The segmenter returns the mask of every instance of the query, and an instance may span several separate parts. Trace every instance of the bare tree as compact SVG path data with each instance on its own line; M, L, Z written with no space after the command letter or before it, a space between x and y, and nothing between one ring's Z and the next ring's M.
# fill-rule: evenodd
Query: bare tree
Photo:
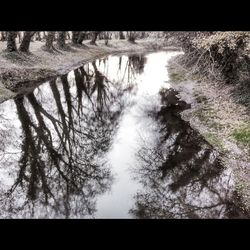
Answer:
M66 42L65 44L66 36L66 31L59 31L58 34L57 44L60 49L65 49L66 47Z
M39 32L36 32L36 39L37 41L41 41L42 39L40 30Z
M77 43L80 44L82 44L83 40L86 39L86 32L84 31L80 31L82 32L79 32Z
M53 42L55 37L55 33L54 31L49 31L48 34L47 32L46 41L44 49L48 51L52 51L54 49L53 44Z
M119 33L119 38L120 40L124 40L125 38L124 34L121 30Z
M7 34L6 36L6 34L7 32L2 31L1 33L1 37L0 41L6 41Z
M128 41L132 43L135 43L135 39L137 38L137 32L133 31L127 31Z
M22 33L23 32L19 31L17 33L18 38L18 42L21 43L22 39Z
M17 32L15 31L8 31L7 34L7 51L10 52L17 51L16 40L15 40L17 36Z
M93 45L97 45L96 42L98 35L102 32L97 31L93 31L92 34L92 38L90 44Z
M79 42L77 42L79 37L79 33L81 32L77 31L72 31L72 42L73 44L77 44Z
M108 45L108 41L111 39L110 32L103 32L103 39L105 39L105 45L107 46Z
M34 35L37 32L31 31L25 31L23 37L21 44L19 48L20 51L23 52L27 52L29 51L29 47L30 45L31 39Z
M71 38L70 34L67 30L66 35L66 39L70 40Z
M43 39L46 39L47 35L45 31L43 31Z
M85 31L72 31L72 43L75 45L82 45L83 40L86 39L87 32Z

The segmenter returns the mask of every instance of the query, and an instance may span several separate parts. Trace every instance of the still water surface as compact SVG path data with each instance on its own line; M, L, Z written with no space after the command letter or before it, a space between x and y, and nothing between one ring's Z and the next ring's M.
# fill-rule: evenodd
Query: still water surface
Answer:
M146 54L110 56L89 63L64 75L42 84L33 91L25 95L21 95L0 105L0 218L239 218L248 217L241 208L240 200L235 194L231 171L221 164L217 152L195 131L180 116L180 112L191 106L180 100L177 93L171 87L166 66L169 60L180 53L167 51Z

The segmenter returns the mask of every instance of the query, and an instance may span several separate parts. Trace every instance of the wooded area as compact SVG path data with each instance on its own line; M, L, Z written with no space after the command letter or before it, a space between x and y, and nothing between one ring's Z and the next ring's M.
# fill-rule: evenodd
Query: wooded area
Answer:
M219 78L227 82L233 82L245 79L249 77L250 69L249 48L250 40L249 32L161 32L157 32L119 31L115 32L105 31L6 31L2 31L0 41L6 41L6 52L29 52L30 43L36 41L40 41L44 42L43 49L50 52L57 50L66 50L73 46L83 46L83 40L90 40L90 45L97 45L97 40L104 40L107 46L110 40L125 39L134 44L137 39L145 39L149 37L160 38L164 38L168 43L180 46L186 54L186 66L195 66L195 70L209 77Z
M65 44L67 42L74 46L81 45L84 40L90 40L90 44L96 45L97 39L104 40L107 46L109 40L114 39L119 39L123 40L126 39L132 43L134 43L136 39L143 39L149 37L151 32L141 32L129 31L125 32L121 31L116 32L98 31L6 31L2 31L0 41L7 41L6 50L9 52L18 51L25 52L29 52L30 42L39 41L44 41L44 50L52 51L56 49L56 48L64 50L69 46ZM163 32L157 34L161 37L164 36ZM20 44L18 48L18 44Z

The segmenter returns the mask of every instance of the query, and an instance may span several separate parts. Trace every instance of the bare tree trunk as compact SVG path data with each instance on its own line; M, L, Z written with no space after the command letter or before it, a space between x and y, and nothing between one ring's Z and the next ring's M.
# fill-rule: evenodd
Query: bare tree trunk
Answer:
M54 49L53 44L54 38L55 36L55 32L53 31L49 31L47 34L46 38L45 49L45 50L52 51Z
M2 41L6 41L6 32L2 31L1 34L1 39L0 40Z
M96 42L98 36L101 32L94 31L93 33L92 31L92 38L90 44L93 45L97 45Z
M10 52L17 51L16 41L15 41L17 34L17 32L15 31L8 31L7 34L7 51Z
M128 31L127 33L128 37L128 41L132 43L135 43L136 33L137 32L132 31Z
M104 40L104 36L103 32L99 34L99 40Z
M58 34L57 44L60 49L65 49L66 47L66 42L65 44L66 36L66 32L64 31L59 31Z
M29 48L32 36L37 32L31 31L25 31L23 37L21 44L19 48L20 51L23 52L28 52L29 50Z
M145 38L146 34L146 32L141 32L140 37L141 39ZM159 39L159 35L162 35L158 33L158 37Z
M70 34L69 32L66 32L66 39L70 40L71 39Z
M119 38L120 40L124 40L125 38L124 34L121 30L119 33Z
M47 36L45 31L43 31L43 39L46 39Z
M22 35L20 31L18 33L17 31L18 41L20 44L22 40Z
M42 40L40 32L37 32L36 35L36 39L37 41L41 41Z
M80 33L79 31L79 34L77 42L78 44L82 44L83 41L85 37L85 32L81 31Z
M35 40L35 36L32 36L31 38L31 42L34 42Z
M77 31L72 31L72 42L73 44L77 44L79 42L77 42L79 37L79 33L81 32Z
M103 36L105 40L105 44L107 47L108 44L109 38L110 40L109 36L109 32L103 32Z

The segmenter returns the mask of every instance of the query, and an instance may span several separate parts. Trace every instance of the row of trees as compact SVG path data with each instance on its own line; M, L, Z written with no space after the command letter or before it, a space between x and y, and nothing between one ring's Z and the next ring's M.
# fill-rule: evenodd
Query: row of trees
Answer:
M72 34L66 31L57 31L59 32L52 31L44 32L26 31L22 32L14 31L9 31L7 32L2 32L1 36L1 40L7 40L7 51L10 52L16 51L18 50L22 52L29 52L29 48L31 40L35 38L35 39L40 41L45 40L45 44L43 48L48 51L54 50L54 41L56 40L58 49L67 49L66 40L71 39L72 44L82 44L83 40L91 38L91 44L96 44L97 36L102 32L93 31L95 32L88 32L72 31ZM18 36L20 44L19 49L17 48L16 39Z
M109 40L113 38L122 40L126 39L130 42L134 43L136 39L140 39L148 37L150 32L141 32L129 31L125 32L121 31L117 32L97 31L35 31L8 31L6 32L2 31L0 41L7 41L7 51L10 52L20 51L23 52L29 52L30 42L35 40L40 41L45 41L44 50L51 51L55 50L54 43L56 40L56 47L59 49L65 50L70 47L66 43L67 39L71 41L71 45L82 45L84 40L91 40L89 44L96 45L97 38L106 40L105 41L106 46ZM19 48L17 48L17 39L20 44Z

